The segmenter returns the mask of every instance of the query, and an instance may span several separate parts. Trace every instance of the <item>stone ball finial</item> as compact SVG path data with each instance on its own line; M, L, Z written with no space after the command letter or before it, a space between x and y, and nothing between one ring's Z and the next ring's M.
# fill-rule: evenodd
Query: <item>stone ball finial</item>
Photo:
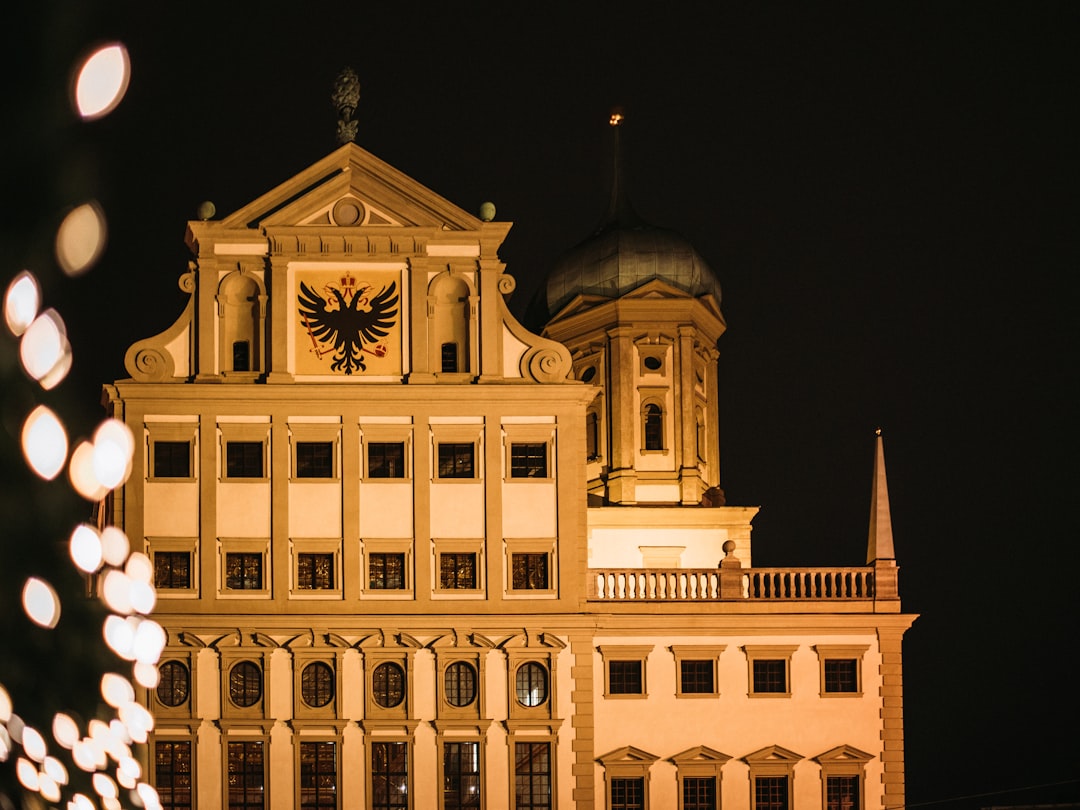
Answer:
M491 201L486 201L479 207L479 216L482 221L489 222L494 219L496 212L495 206Z
M722 549L726 556L731 556L736 548L736 543L731 539L725 541L722 545Z

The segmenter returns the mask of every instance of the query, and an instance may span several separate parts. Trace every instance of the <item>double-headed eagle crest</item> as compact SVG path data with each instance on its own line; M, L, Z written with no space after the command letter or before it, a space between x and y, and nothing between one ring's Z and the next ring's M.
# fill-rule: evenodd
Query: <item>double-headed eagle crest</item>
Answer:
M335 352L330 370L350 375L356 370L366 371L364 353L383 358L387 352L387 347L383 340L397 321L398 309L396 282L392 282L374 294L372 285L362 283L358 286L351 274L341 278L341 285L328 284L323 287L326 298L301 281L298 299L300 317L311 339L316 355L321 357L323 353Z

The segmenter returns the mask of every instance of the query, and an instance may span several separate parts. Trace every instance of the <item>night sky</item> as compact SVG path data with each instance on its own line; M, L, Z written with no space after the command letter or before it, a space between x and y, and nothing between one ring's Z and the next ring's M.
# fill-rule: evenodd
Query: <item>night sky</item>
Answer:
M610 179L609 111L621 105L630 196L645 220L686 235L719 277L728 332L720 340L722 482L729 504L762 506L753 531L756 565L858 565L865 557L874 430L883 429L903 609L921 615L904 639L908 807L967 808L1080 799L1080 687L1075 667L1080 559L1075 521L1075 325L1078 13L1075 4L721 4L702 14L626 3L441 5L327 4L281 14L290 4L117 4L71 2L13 15L5 29L3 284L24 266L38 274L69 328L76 364L61 392L76 424L98 420L100 384L122 377L125 348L172 325L186 302L176 283L188 261L183 229L205 199L224 217L335 149L331 83L343 66L361 77L358 144L469 212L489 199L514 227L500 254L519 284L510 305L519 314L560 253L587 237L605 213ZM133 73L126 99L111 116L91 124L76 123L64 105L68 71L84 47L114 38L129 48ZM102 204L110 227L108 252L86 277L64 280L52 264L48 240L65 208L94 197Z

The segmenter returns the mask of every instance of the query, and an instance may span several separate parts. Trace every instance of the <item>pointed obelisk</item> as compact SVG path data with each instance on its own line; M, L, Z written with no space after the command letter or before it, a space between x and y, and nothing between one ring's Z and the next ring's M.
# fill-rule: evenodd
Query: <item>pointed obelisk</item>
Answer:
M880 428L876 432L876 444L872 488L867 556L866 564L871 564L879 560L895 560L895 556L883 445L883 440Z

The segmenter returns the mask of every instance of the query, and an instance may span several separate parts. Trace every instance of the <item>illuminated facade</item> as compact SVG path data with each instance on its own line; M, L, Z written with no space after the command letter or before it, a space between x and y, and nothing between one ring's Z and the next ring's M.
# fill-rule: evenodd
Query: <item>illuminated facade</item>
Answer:
M867 566L838 569L756 569L751 566L751 508L724 505L719 483L716 341L724 330L716 281L697 255L671 235L633 222L616 193L608 228L561 263L548 282L544 337L520 326L504 303L515 284L496 254L511 225L472 216L350 143L223 220L190 222L186 237L195 259L180 283L191 299L174 326L127 351L128 378L106 388L108 408L133 429L139 444L130 481L109 503L115 520L153 560L159 602L155 616L169 632L159 686L145 697L157 721L145 763L166 807L333 808L878 808L903 804L901 637L914 617L900 612L880 442ZM634 263L610 265L612 241ZM650 266L643 238L665 259Z

